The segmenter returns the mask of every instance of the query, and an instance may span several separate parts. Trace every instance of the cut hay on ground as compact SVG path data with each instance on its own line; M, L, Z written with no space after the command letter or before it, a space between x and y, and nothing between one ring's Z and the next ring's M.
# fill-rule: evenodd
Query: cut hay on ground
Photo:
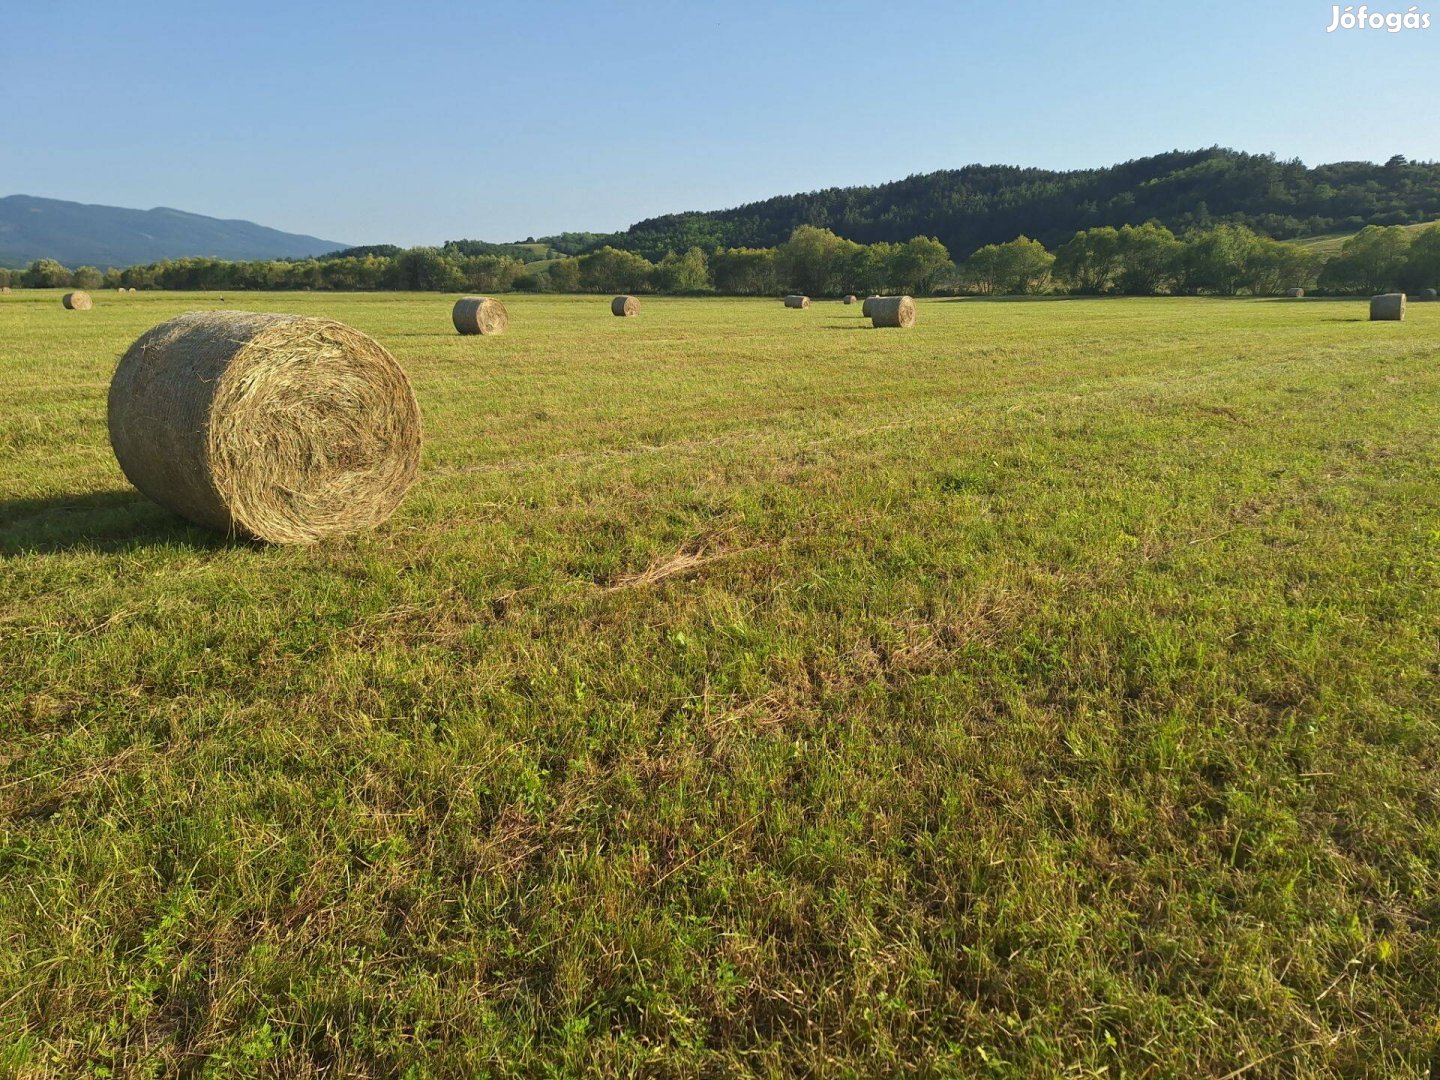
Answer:
M908 328L914 326L916 318L916 309L912 297L906 296L875 297L869 304L873 327L895 327Z
M452 311L452 320L456 330L463 335L491 335L503 333L508 328L508 313L502 302L491 298L476 296L467 296L457 300Z
M847 294L843 299L843 303L846 305L851 305L857 302L857 297L852 294Z
M93 302L88 293L81 291L66 293L62 298L62 306L68 310L90 310L93 306Z
M790 308L803 309L809 307L811 303L810 298L803 295L793 294L785 296L784 301L785 307Z
M1370 321L1400 321L1404 319L1406 306L1406 297L1404 293L1389 293L1373 296L1370 304Z
M1296 287L1286 291L1285 295L1290 298L1303 298L1305 295L1305 289Z
M404 371L381 345L357 330L333 321L290 315L218 311L183 314L144 333L122 357L109 389L108 419L111 442L125 476L146 496L196 523L277 543L304 543L375 526L391 515L417 476L421 441L420 413Z
M612 314L619 317L629 317L637 315L639 310L639 304L636 297L628 295L614 297L611 306Z

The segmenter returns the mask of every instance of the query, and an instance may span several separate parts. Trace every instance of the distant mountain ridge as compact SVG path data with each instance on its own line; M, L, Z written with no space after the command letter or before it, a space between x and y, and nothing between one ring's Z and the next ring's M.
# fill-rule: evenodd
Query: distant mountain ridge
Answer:
M247 221L218 219L164 207L144 210L81 203L22 195L0 196L0 266L21 267L36 259L50 258L72 268L89 264L102 269L152 263L164 259L204 256L236 261L278 258L305 258L344 248L347 244L276 230Z
M1158 221L1176 231L1223 222L1241 224L1278 239L1356 231L1367 224L1412 224L1440 217L1440 162L1412 162L1397 154L1385 163L1341 162L1308 167L1300 161L1215 147L1189 151L1177 150L1102 168L1061 171L1000 165L975 165L917 175L875 186L840 187L776 197L725 210L671 214L648 219L608 236L577 233L539 239L570 255L609 245L654 258L693 247L774 247L800 225L820 226L859 243L902 242L918 235L937 237L959 259L985 244L1006 242L1023 233L1053 248L1083 229Z

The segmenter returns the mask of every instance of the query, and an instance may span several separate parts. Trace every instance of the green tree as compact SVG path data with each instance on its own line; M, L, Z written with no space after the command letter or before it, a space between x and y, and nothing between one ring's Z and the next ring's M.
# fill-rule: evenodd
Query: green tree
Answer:
M1155 222L1149 222L1140 226L1122 226L1117 232L1120 266L1116 283L1121 292L1128 295L1157 295L1167 291L1173 286L1178 270L1178 261L1183 245L1168 228Z
M1258 237L1249 229L1242 226L1224 224L1205 229L1193 230L1185 238L1180 260L1181 273L1184 291L1194 294L1205 292L1226 296L1235 296L1246 283L1248 266L1252 259Z
M606 246L579 259L579 284L583 290L595 292L631 293L643 291L649 287L654 269L653 263L638 254Z
M580 267L578 258L568 257L552 263L548 269L550 287L556 292L580 292Z
M680 257L670 251L655 268L654 281L656 288L663 292L675 294L692 294L709 291L711 287L708 261L703 251L698 247L691 247Z
M1292 287L1308 287L1314 283L1317 259L1307 250L1297 245L1258 236L1247 252L1244 268L1245 287L1255 295L1276 295Z
M714 251L709 260L715 288L723 294L738 295L772 295L779 290L775 250L766 248L727 248Z
M1408 289L1417 290L1440 287L1440 223L1415 231L1407 256L1402 276L1403 285Z
M30 288L60 288L69 286L71 279L71 272L53 259L42 259L32 262L22 275L23 284Z
M1120 233L1115 227L1106 226L1077 232L1072 239L1059 247L1055 253L1054 273L1075 292L1094 295L1110 291L1122 270L1123 264Z
M890 283L914 294L928 294L941 276L952 271L954 267L948 251L941 242L931 237L917 236L894 250L889 263Z
M1342 292L1357 292L1363 294L1375 294L1399 288L1402 279L1406 274L1412 240L1410 231L1398 226L1385 227L1372 225L1365 228L1345 242L1339 254L1329 261L1322 272L1319 283L1326 288Z
M828 295L838 290L838 283L847 253L847 242L829 230L806 225L795 228L788 240L776 250L777 269L782 287L795 290L808 295Z
M70 285L78 289L99 289L103 284L103 274L94 266L81 266L71 276Z

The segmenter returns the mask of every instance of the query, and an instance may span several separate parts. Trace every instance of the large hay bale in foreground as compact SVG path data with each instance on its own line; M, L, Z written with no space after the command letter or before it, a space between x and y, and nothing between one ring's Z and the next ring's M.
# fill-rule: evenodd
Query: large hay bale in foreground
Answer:
M74 291L66 294L62 297L62 306L68 310L90 310L93 306L93 302L88 293L81 291Z
M508 328L508 313L503 303L492 298L476 296L467 296L459 299L452 310L452 321L457 331L463 335L491 335L503 333Z
M807 308L811 305L810 297L802 295L793 294L785 296L784 303L785 307L789 308L802 309Z
M1305 295L1305 289L1296 287L1286 291L1285 295L1290 298L1303 298Z
M392 514L417 476L421 442L420 412L404 372L380 343L339 322L292 315L215 311L187 313L153 328L137 339L120 361L109 390L108 421L112 447L126 477L146 496L196 523L277 543L305 543L378 525Z
M916 309L913 299L907 295L874 298L870 308L873 327L893 327L910 328L916 323Z
M614 297L611 305L612 315L620 317L629 317L637 315L639 310L639 303L636 297L628 295Z
M857 297L852 294L847 294L843 299L843 303L848 306L857 302Z
M880 298L877 296L872 296L867 298L862 304L862 317L868 318L872 316L874 308L874 302Z
M1404 319L1406 304L1406 297L1404 293L1389 293L1373 296L1370 304L1370 321L1400 321Z

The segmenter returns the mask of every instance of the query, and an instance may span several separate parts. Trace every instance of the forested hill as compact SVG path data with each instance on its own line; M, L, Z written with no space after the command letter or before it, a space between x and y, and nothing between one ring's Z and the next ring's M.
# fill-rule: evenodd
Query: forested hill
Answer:
M1176 151L1105 168L1064 172L1029 168L975 165L916 176L873 187L849 187L778 197L728 210L667 215L640 222L623 232L589 241L585 250L605 244L638 252L652 259L692 247L771 247L784 241L795 227L806 224L824 227L856 242L903 241L919 235L937 237L960 259L978 247L1027 235L1052 247L1090 226L1138 224L1154 219L1176 231L1223 222L1242 224L1279 239L1356 230L1368 224L1408 224L1440 217L1440 163L1410 163L1398 155L1384 164L1345 162L1317 166L1219 148Z

